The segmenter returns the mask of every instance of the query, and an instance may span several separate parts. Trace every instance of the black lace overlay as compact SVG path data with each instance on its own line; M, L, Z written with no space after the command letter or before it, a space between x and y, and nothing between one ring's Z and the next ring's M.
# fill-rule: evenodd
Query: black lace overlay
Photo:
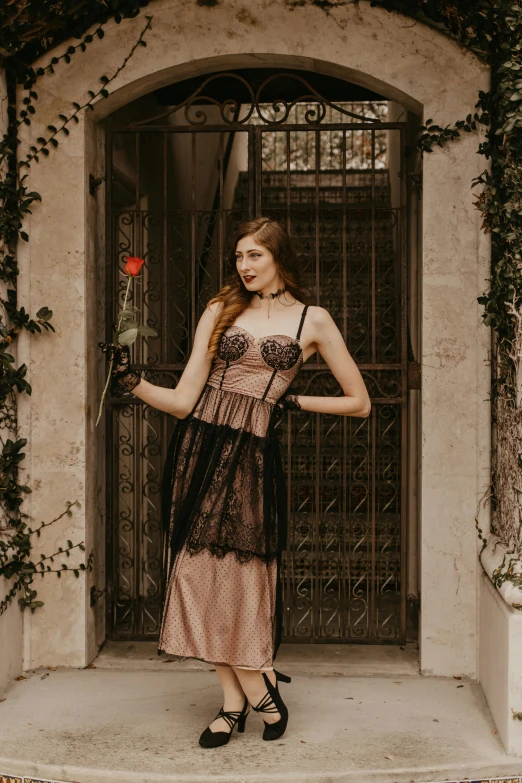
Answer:
M162 520L170 550L172 567L174 557L185 544L189 552L195 553L205 548L220 558L232 551L242 563L256 557L269 562L285 548L287 531L286 508L286 485L277 436L271 427L265 438L228 426L209 423L192 416L178 422L168 450L162 489Z
M288 370L295 366L300 359L302 351L300 345L291 338L287 338L288 342L281 336L266 337L261 342L259 348L262 359L268 366L275 370Z
M250 343L245 334L238 331L233 331L229 330L228 333L224 333L221 337L218 348L218 354L219 358L228 363L238 361L247 352Z

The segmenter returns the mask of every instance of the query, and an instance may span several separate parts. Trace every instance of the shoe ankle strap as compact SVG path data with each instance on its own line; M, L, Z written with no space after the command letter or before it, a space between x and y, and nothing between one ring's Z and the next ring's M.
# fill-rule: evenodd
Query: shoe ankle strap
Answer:
M277 706L276 706L270 693L268 691L261 699L256 706L252 705L252 709L257 712L271 713L278 712Z
M223 718L227 723L231 729L233 728L238 721L243 711L225 711L222 707L216 717L216 721L219 718Z

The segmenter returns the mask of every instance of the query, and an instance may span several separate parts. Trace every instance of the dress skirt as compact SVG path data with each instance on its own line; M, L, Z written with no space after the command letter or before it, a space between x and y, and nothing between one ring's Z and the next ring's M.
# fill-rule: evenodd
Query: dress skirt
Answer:
M220 665L228 665L259 670L273 669L272 659L275 637L275 617L277 574L277 560L267 564L255 558L242 564L231 551L222 558L218 558L205 549L193 555L183 548L176 559L167 588L159 645L165 652L183 658L194 658Z

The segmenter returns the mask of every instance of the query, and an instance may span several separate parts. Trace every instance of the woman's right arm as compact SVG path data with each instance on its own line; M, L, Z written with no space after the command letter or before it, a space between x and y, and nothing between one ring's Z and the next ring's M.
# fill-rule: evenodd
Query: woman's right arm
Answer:
M178 383L175 389L166 388L151 383L142 378L131 392L151 406L180 418L186 418L194 407L202 391L210 373L212 358L207 355L208 345L220 303L214 303L206 308L200 319L195 332L193 347L189 359Z

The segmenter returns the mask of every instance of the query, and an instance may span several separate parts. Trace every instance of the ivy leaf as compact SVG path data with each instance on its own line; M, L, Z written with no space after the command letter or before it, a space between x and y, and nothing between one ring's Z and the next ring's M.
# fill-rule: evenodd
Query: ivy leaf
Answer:
M53 311L48 308L45 306L38 310L36 314L37 318L38 318L43 321L47 321L52 317Z

